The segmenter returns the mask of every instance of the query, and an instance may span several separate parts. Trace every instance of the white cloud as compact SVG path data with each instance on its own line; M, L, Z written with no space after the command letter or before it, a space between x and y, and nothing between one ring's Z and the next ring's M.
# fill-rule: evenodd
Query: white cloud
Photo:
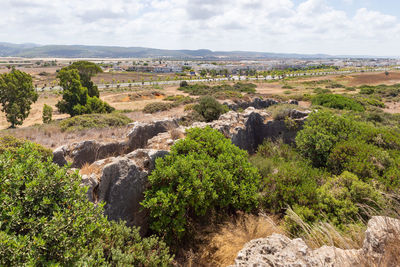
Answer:
M370 10L360 6L353 16L328 4L326 0L307 0L296 6L292 0L116 0L110 1L88 0L84 1L76 0L2 0L0 4L0 42L33 42L45 44L89 44L154 47L175 49L186 48L190 49L205 48L217 50L250 50L280 52L320 53L341 54L389 54L398 55L397 46L400 40L400 23L397 17ZM341 0L350 4L355 1Z

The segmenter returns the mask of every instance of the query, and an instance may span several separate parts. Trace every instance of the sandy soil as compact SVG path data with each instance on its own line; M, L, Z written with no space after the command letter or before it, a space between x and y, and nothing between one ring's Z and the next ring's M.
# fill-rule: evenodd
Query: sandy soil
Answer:
M400 83L400 72L398 71L390 71L388 76L384 72L374 73L363 73L346 76L345 80L348 81L349 86L358 86L366 84L370 85L374 85L383 84L389 85L397 83Z

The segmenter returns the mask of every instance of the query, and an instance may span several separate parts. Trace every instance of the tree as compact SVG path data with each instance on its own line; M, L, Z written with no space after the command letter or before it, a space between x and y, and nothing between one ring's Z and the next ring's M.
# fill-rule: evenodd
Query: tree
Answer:
M98 74L102 72L102 70L99 66L94 63L86 61L78 61L65 68L70 69L74 69L78 70L78 71L82 85L82 86L87 88L88 92L89 97L95 97L93 96L99 97L99 92L98 88L91 80L91 78Z
M74 69L62 68L56 77L60 80L60 85L63 89L63 99L56 104L56 105L60 112L69 114L72 116L95 113L111 113L114 109L110 105L95 96L91 97L88 93L88 89L82 86L78 70Z
M52 120L52 116L53 108L50 106L46 104L43 107L42 117L43 123L50 123Z
M24 120L28 117L31 108L31 104L37 101L38 95L33 85L32 81L32 77L28 74L15 69L12 69L10 73L5 73L0 75L0 102L2 106L2 110L6 115L7 121L11 123L11 128L15 128L15 125L21 125Z
M85 113L83 109L87 102L88 92L87 88L83 87L81 83L79 74L76 69L72 69L62 68L56 77L60 80L60 85L63 89L63 99L57 103L57 107L61 113L67 113L71 115L71 116L80 115Z

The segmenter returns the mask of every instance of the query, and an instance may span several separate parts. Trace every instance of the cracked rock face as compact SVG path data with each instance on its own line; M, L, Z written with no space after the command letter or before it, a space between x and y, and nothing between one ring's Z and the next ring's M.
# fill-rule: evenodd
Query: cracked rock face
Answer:
M87 195L90 201L96 203L105 202L105 214L111 220L124 220L128 226L137 226L141 227L141 234L144 235L148 229L148 215L146 210L143 210L140 204L144 197L144 192L148 185L147 175L155 168L155 160L159 157L163 157L168 154L168 151L163 151L144 149L139 149L129 154L119 157L114 157L98 161L94 163L89 167L97 171L89 176L84 174L83 179L83 184L89 187Z
M128 141L123 140L119 142L104 143L93 140L89 140L78 143L63 146L53 151L53 162L61 166L67 165L67 158L71 159L72 164L71 168L80 168L87 163L91 164L96 161L110 157L112 157L124 155L136 149L145 148L148 144L149 140L161 133L167 132L171 129L177 128L178 126L177 120L173 119L165 119L167 120L162 120L151 123L134 123L131 130L128 134Z
M238 254L234 266L260 266L289 267L336 266L363 266L364 263L370 264L379 263L384 255L386 246L391 242L400 242L400 220L384 217L372 217L368 223L365 240L361 249L352 249L346 250L330 246L324 246L314 250L308 247L302 239L291 239L285 236L278 234L274 234L266 238L255 239L247 243Z

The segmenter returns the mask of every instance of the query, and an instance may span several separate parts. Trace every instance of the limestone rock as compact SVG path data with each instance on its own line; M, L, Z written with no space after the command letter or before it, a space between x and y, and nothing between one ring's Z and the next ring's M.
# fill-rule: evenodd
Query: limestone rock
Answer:
M164 120L156 121L152 123L134 123L134 126L128 135L128 144L127 144L130 152L138 148L143 148L147 146L148 140L159 134L179 127L177 119L166 119Z
M302 239L291 239L285 236L278 234L274 234L266 238L255 239L247 243L237 255L234 266L265 266L294 267L339 266L347 267L354 266L364 266L365 264L373 266L379 266L385 252L386 245L390 242L399 242L400 232L400 220L386 217L372 217L368 223L365 240L361 249L352 249L346 250L334 247L326 246L313 250L306 245Z
M83 176L83 184L89 185L88 198L95 203L101 202L105 202L105 213L111 221L125 220L128 226L137 226L141 227L141 234L144 235L148 228L148 214L146 210L143 210L140 204L144 197L144 192L148 184L147 178L150 171L154 169L155 165L155 160L159 157L165 156L169 152L165 151L161 151L145 149L140 149L121 157L114 157L98 161L90 165L94 169L100 169L97 174L89 176Z
M58 148L53 151L53 162L61 167L67 164L68 163L65 157L66 157L67 151L67 147L69 147L65 145Z

